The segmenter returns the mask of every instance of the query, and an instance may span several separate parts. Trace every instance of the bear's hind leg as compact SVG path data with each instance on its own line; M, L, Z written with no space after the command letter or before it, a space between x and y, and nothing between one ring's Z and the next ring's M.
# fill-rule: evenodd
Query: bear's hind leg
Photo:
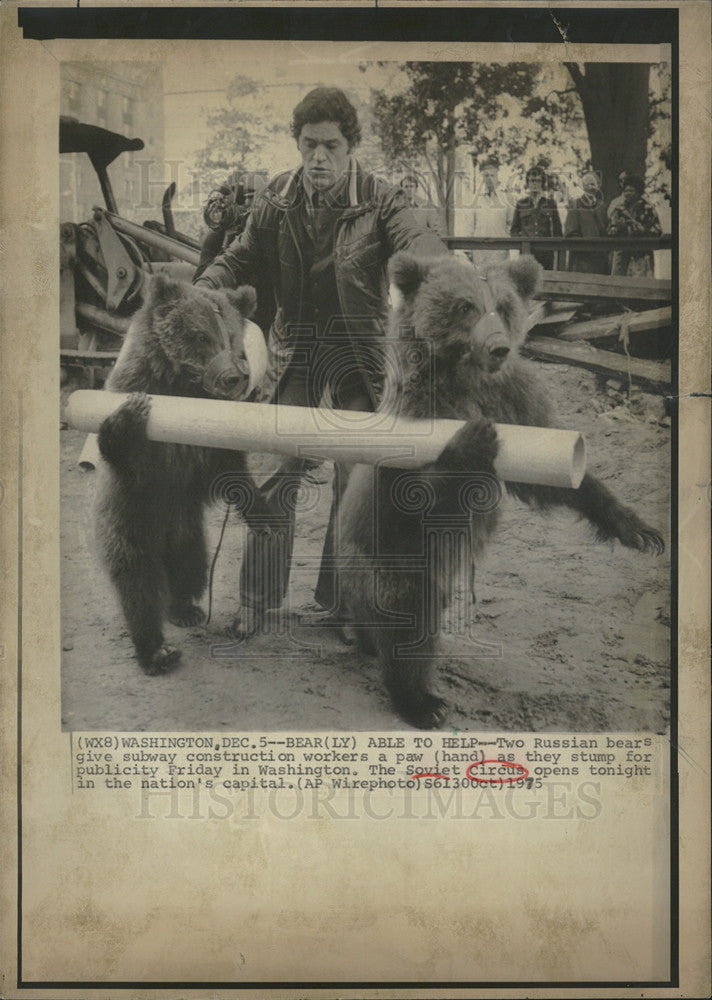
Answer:
M120 568L114 567L111 573L131 635L139 662L144 672L150 676L170 672L181 656L179 649L165 642L162 629L166 603L166 586L162 568L143 553L133 560L125 562Z
M433 670L432 661L435 649L435 637L426 636L414 649L411 645L414 633L412 629L379 629L375 639L383 669L385 683L398 714L411 725L420 729L437 729L444 723L447 713L447 703L431 691Z
M204 611L197 603L205 590L207 582L207 553L204 533L202 505L196 505L176 513L170 528L166 544L165 566L170 594L170 602L167 616L169 621L180 627L189 627L201 624L207 619Z
M392 573L380 572L376 586L378 617L383 613L392 620L390 624L383 617L377 625L366 626L364 630L375 647L383 668L384 680L394 705L400 716L415 728L432 729L440 727L445 720L447 709L446 702L432 692L433 664L440 621L439 606L435 604L438 592L427 575L396 571Z

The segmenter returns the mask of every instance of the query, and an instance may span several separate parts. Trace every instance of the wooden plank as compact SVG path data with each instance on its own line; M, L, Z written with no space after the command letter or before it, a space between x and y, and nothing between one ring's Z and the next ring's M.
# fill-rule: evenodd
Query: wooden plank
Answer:
M629 333L637 333L663 329L671 325L672 317L672 311L670 307L663 307L655 310L649 310L639 313L632 312L602 317L569 325L558 333L559 339L569 341L594 339L609 336L619 335L623 325L627 327Z
M568 309L565 311L552 312L551 314L544 317L536 322L535 326L551 325L567 323L569 321L576 315L578 308L574 309Z
M524 332L527 332L537 325L544 321L548 310L548 304L544 302L536 305L530 312L525 323Z
M662 279L586 274L567 272L548 272L544 272L542 289L535 297L539 299L551 300L602 301L614 300L647 301L666 303L671 301L671 281Z
M97 361L115 361L118 356L118 351L109 352L105 351L99 351L61 348L60 351L61 358L69 360L76 359L82 359L86 360L91 359Z
M664 234L659 237L639 236L609 237L530 237L524 236L510 237L456 237L448 236L443 238L449 249L523 249L525 246L537 250L554 250L584 252L600 252L607 253L615 249L652 252L659 250L666 250L672 247L672 234Z
M578 308L578 304L570 304L573 308L562 311L560 307L557 309L555 304L547 302L540 302L535 304L529 313L525 326L525 332L542 325L561 324L566 322L576 315Z
M566 300L562 300L560 301L554 301L550 303L550 311L553 313L562 312L566 312L570 310L576 311L581 305L577 302L570 302Z
M521 347L524 353L548 360L574 364L607 374L613 372L624 375L630 375L633 379L659 386L669 386L671 382L671 367L669 362L657 362L645 359L633 358L620 354L595 348L587 343L563 343L555 338L537 337L529 340Z

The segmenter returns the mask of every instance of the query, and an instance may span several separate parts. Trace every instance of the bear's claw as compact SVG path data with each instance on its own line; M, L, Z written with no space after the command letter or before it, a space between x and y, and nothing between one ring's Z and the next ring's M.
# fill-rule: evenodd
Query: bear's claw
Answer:
M645 553L660 555L665 551L665 542L660 532L644 523L635 512L628 508L624 508L622 516L618 517L611 537L617 537L621 544L629 548Z
M646 527L641 527L640 529L622 532L620 536L620 540L623 545L637 550L641 552L656 555L661 555L665 549L665 544L661 534L657 530Z
M141 662L142 668L147 675L154 676L168 673L172 671L177 663L181 656L181 652L179 648L165 643L152 654L149 660L145 660Z
M445 700L433 694L427 692L416 702L411 701L406 704L396 705L397 710L403 719L415 728L424 729L436 729L442 726L448 714L448 707Z
M111 464L119 468L129 467L136 459L136 454L147 442L146 428L151 406L150 398L144 393L132 393L122 405L102 422L98 434L98 443L102 456Z
M475 471L491 471L498 453L499 445L496 429L492 421L481 419L467 422L455 435L440 457L440 463L460 470Z

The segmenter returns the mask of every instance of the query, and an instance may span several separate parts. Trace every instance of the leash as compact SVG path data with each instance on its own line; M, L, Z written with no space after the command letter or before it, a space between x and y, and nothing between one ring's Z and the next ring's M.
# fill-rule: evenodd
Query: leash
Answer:
M205 623L206 625L210 623L212 611L213 577L218 556L221 548L227 522L231 507L231 504L228 500L227 504L220 535L214 555L212 560L209 574L208 593L208 611Z

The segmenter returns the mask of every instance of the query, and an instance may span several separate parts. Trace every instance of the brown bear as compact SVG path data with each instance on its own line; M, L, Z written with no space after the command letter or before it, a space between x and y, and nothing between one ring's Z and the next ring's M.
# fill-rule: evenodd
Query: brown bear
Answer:
M403 719L419 729L439 727L445 719L446 703L430 690L441 618L456 585L471 584L475 558L495 531L501 491L493 466L499 448L494 423L555 427L547 390L538 380L536 369L517 354L525 329L525 301L535 294L542 268L528 255L480 274L467 262L453 256L424 261L402 252L391 259L390 274L395 300L389 334L392 355L382 408L403 417L468 420L433 464L414 471L359 465L352 472L339 510L339 570L341 611L362 649L379 657L394 706ZM664 548L662 536L621 503L594 477L587 474L578 490L506 482L507 490L536 508L566 505L591 521L599 540L615 539L632 548L660 554Z
M96 523L100 552L116 587L140 664L148 675L169 672L180 656L180 649L164 642L163 629L165 618L182 627L201 623L206 616L196 603L206 588L207 558L204 530L204 508L212 499L233 498L251 527L260 529L269 515L247 471L243 453L150 441L145 433L151 403L148 394L243 399L254 381L246 338L254 338L256 327L247 321L257 305L254 289L246 285L234 291L209 291L158 275L151 279L144 304L136 314L105 388L133 395L99 426L98 443L104 461L98 469Z

